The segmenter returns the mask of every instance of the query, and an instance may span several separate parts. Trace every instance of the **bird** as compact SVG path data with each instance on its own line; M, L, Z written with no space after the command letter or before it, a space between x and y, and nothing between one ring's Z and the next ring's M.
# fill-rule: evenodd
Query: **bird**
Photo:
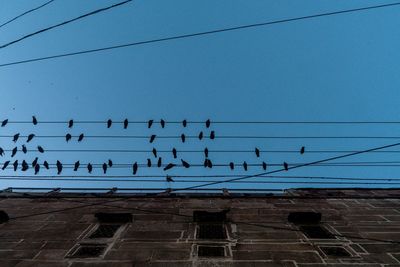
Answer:
M246 161L243 162L243 167L246 172L248 169L248 165Z
M160 123L161 127L164 128L165 126L165 121L162 119L161 118Z
M209 128L211 123L210 119L209 119L204 123L206 124L206 128Z
M1 126L2 127L6 126L8 122L8 119L6 119L2 121Z
M135 175L136 174L138 169L138 165L136 161L133 165L133 174Z
M167 164L166 168L165 166L163 170L166 171L176 166L176 165L172 163L168 163L170 164Z
M5 154L3 148L0 147L0 156L6 155Z
M203 138L203 132L201 131L198 136L199 140L202 140Z
M283 164L284 166L284 168L287 172L289 168L288 167L288 163L284 162Z
M234 170L234 164L235 163L231 162L229 164L231 170Z
M110 118L107 122L107 128L110 128L112 125L112 121Z
M45 161L44 160L43 165L47 170L49 169L49 165L47 161Z
M18 160L15 160L13 164L13 167L14 171L17 171L18 167Z
M32 167L35 167L36 166L38 161L38 157L36 157L32 162Z
M39 146L37 148L40 153L44 153L44 151L43 147Z
M152 143L153 143L156 137L157 136L153 134L153 135L150 136L150 138L149 142Z
M65 137L67 143L68 142L70 141L72 137L71 134L67 133Z
M35 134L29 134L27 138L27 141L25 142L29 143L35 136Z
M173 178L167 175L166 177L166 181L169 182L174 182L174 180L172 179Z
M2 170L5 170L9 164L11 162L9 161L5 161L3 165Z
M148 123L148 128L151 128L154 121L153 120L149 120Z
M124 129L127 129L129 123L128 120L129 119L125 119L123 123L124 127Z
M188 168L190 168L190 164L182 159L181 160L183 167Z
M161 167L162 165L162 158L160 157L158 158L157 167Z
M186 137L184 133L183 135L182 133L181 138L182 143L186 143L185 142Z
M267 168L267 165L264 161L262 164L263 171L264 170L268 169Z
M78 138L78 142L81 142L83 140L84 136L84 135L85 134L81 133Z
M207 162L207 166L208 168L212 168L213 166L213 165L210 159L208 159Z
M208 160L207 157L204 161L203 166L206 168L208 164Z
M17 141L19 138L20 134L18 133L14 135L13 138L13 142L17 142Z
M153 147L152 152L155 158L157 158L157 150L154 148Z
M211 131L210 136L211 141L212 140L215 139L215 132L213 131Z
M111 167L113 166L113 163L111 159L109 159L108 162L108 166Z
M57 173L58 175L61 174L63 166L61 162L60 162L58 159L56 163L57 169Z
M107 164L105 163L103 163L102 167L104 175L105 173L106 175L107 168Z
M257 157L260 157L260 151L256 146L255 151L255 153Z
M304 154L305 152L305 148L303 145L300 150L300 154Z
M151 159L148 158L147 161L147 167L151 168L150 167L152 166Z
M204 149L205 158L206 157L207 158L209 154L209 151L207 147Z
M174 147L172 150L173 157L176 159L177 157L177 151Z
M29 166L25 160L24 159L21 165L22 166L21 170L23 171L27 171L29 168Z
M74 169L72 170L77 171L80 165L80 162L78 161L76 161L74 165Z
M37 125L38 122L35 116L32 116L32 121L33 125Z
M38 163L37 166L36 164L34 168L35 172L34 174L37 175L38 174L40 169L40 165Z
M87 166L88 172L91 173L92 173L93 167L90 162L89 164L88 162Z
M183 127L186 127L187 125L187 121L185 118L182 122Z
M14 157L16 155L17 151L17 147L16 147L12 149L12 152L11 157Z
M74 123L74 122L71 118L68 123L68 128L72 128Z

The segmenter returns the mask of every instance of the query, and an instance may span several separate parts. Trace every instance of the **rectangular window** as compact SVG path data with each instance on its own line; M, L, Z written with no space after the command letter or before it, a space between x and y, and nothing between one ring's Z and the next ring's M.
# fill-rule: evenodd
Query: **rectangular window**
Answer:
M199 246L198 249L198 256L201 257L224 257L225 255L225 251L224 247L206 246Z
M299 227L302 232L309 238L314 239L335 239L335 236L329 232L329 231L322 227L318 225L304 225Z
M198 229L198 235L197 235L199 239L225 239L226 237L225 228L223 224L222 223L216 224L204 223L200 223Z
M225 211L217 212L198 211L194 211L193 214L193 218L194 222L221 222L221 223L226 221L226 215L229 210L223 210Z
M338 247L338 246L336 247L319 247L324 254L330 257L351 257L351 255L347 250L342 247Z
M79 245L66 257L73 258L96 258L101 256L104 252L106 248L106 245L88 244L84 244L86 245Z

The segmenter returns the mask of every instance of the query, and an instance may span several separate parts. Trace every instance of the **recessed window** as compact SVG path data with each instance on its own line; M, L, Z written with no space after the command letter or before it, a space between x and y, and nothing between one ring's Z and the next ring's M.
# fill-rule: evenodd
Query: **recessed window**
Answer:
M98 245L92 244L94 245L80 245L67 257L78 258L94 258L98 257L102 255L106 248L106 246L104 245Z
M217 224L201 223L200 225L199 223L198 234L199 235L197 235L199 239L225 239L226 237L225 228L223 224L221 223Z
M351 255L347 250L342 247L319 247L324 254L331 257L351 257Z
M316 224L320 223L322 217L321 213L313 212L290 212L288 216L288 221L295 224Z
M225 255L225 251L224 247L206 246L199 246L198 249L198 256L201 257L224 257Z
M302 232L309 238L314 239L333 239L335 238L334 235L324 228L318 225L304 225L299 227Z
M89 237L90 239L99 238L112 238L117 231L121 225L115 224L100 224L97 228Z
M217 212L198 211L194 211L193 214L193 218L194 222L225 222L226 220L226 215L229 210L223 210L225 211Z

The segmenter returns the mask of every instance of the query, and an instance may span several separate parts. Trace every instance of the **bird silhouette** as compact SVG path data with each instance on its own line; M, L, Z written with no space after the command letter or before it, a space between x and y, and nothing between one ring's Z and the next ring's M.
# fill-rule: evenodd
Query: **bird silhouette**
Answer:
M148 123L148 128L151 128L154 121L153 120L149 120Z
M40 169L40 165L38 164L36 164L34 168L35 173L33 174L37 175L39 173Z
M305 152L305 148L303 145L300 150L300 154L304 154Z
M213 166L213 165L210 159L207 159L207 166L208 168L212 168Z
M207 146L204 150L205 157L207 158L209 154L209 152Z
M284 168L287 172L289 170L288 165L288 163L284 162L283 164L284 166Z
M268 169L267 168L267 165L264 161L262 164L263 171L264 170Z
M93 168L93 167L91 163L88 163L87 166L88 171L91 175Z
M72 120L69 120L68 124L68 128L72 128L74 123L75 122L71 119Z
M124 129L127 129L128 127L129 122L128 119L125 119L123 123L124 127Z
M29 134L27 138L27 141L25 142L29 143L35 136L35 134Z
M185 142L186 137L184 133L183 135L182 133L181 138L182 143L186 143Z
M136 161L133 165L133 174L136 175L138 169L138 165Z
M182 121L183 128L184 127L188 126L187 125L187 120L186 119Z
M78 138L78 142L81 142L83 140L84 136L84 135L85 134L81 133Z
M229 164L231 170L234 170L234 164L235 163L231 162Z
M40 153L44 153L44 151L43 147L39 146L37 148Z
M37 125L38 122L35 116L32 116L32 121L33 125Z
M44 160L43 165L47 170L49 169L49 165L47 161L45 161Z
M165 126L165 121L162 119L161 118L160 123L161 127L164 128Z
M112 125L112 121L110 118L107 122L107 128L110 128Z
M204 161L203 166L206 168L208 165L208 161L207 157Z
M199 140L202 140L203 138L203 132L201 131L198 136Z
M2 170L5 170L9 164L11 162L9 161L5 161L2 167Z
M3 148L0 147L0 156L4 156L5 154Z
M166 177L166 181L169 182L174 182L174 180L172 179L173 178L167 175Z
M107 169L107 164L105 163L103 163L102 167L104 175L105 173L106 175Z
M19 138L20 134L18 133L14 135L13 138L13 142L17 142L17 141Z
M74 165L74 169L72 170L77 171L79 169L80 163L79 161L76 161Z
M157 158L157 150L154 148L153 147L152 152L155 158Z
M113 166L113 163L111 159L109 159L108 162L108 166L111 167Z
M56 164L57 170L57 174L60 175L62 171L63 167L62 163L58 160L57 160Z
M6 119L2 121L1 126L2 127L6 126L8 122L8 119Z
M248 165L246 161L243 162L243 167L246 172L248 169Z
M166 171L170 169L171 169L176 166L176 165L172 163L168 163L170 164L167 164L167 166L165 166L163 170Z
M22 166L21 170L23 171L27 171L29 168L29 166L25 160L24 159L21 165Z
M206 128L209 128L211 124L211 122L209 118L205 123L206 124Z
M66 134L65 138L67 143L68 142L70 141L72 137L71 134L67 133L69 134Z
M150 167L152 166L151 159L148 158L147 161L147 167L151 168Z
M162 165L162 158L160 157L158 158L157 167L161 167Z
M154 134L150 136L150 138L149 142L152 143L153 143L156 137L156 135Z
M213 131L211 131L210 136L211 141L212 140L215 139L215 132Z
M190 164L182 159L181 160L183 167L188 168L190 168Z
M31 163L32 167L35 167L36 166L38 161L38 157L37 157L32 161L32 165Z
M16 148L18 147L16 147L12 149L11 157L14 157L16 154L18 149Z
M173 157L176 159L177 157L177 151L174 147L172 150Z
M255 153L257 157L260 157L260 151L256 146L255 151Z
M18 167L18 160L15 160L13 164L13 167L14 171L17 171Z

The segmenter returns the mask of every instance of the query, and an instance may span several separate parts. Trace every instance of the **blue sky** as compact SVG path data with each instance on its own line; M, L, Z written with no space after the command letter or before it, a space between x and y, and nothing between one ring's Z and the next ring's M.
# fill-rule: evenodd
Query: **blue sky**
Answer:
M104 52L0 68L0 107L2 118L13 120L30 120L32 115L44 121L77 119L75 120L145 120L152 119L204 121L209 118L213 121L304 121L344 121L351 120L374 121L400 120L398 110L400 96L399 59L400 35L398 35L400 6L382 9L313 19L193 38L126 48ZM386 3L391 1L306 1L182 1L137 1L36 36L0 50L0 64L30 58L234 26ZM359 150L397 142L399 140L279 140L208 140L201 142L196 140L182 144L177 140L163 140L152 145L146 140L105 140L86 139L82 144L68 143L61 139L35 139L31 146L41 145L46 149L153 149L200 149L253 150L255 146L264 149L296 150L305 145L308 150L328 149ZM400 125L386 125L211 125L218 135L313 136L399 136ZM0 29L0 44L5 43L26 34L118 1L56 1ZM67 133L93 135L148 135L155 133L162 135L181 135L183 128L178 125L169 125L163 130L157 128L149 130L143 125L121 129L121 125L106 129L105 125L78 125L70 131L65 125L29 125L12 124L0 129L1 135L25 134L29 133L63 135ZM333 176L342 177L398 177L398 167L310 167L284 173L281 175ZM16 186L83 187L185 187L190 183L102 182L0 180L0 187ZM82 162L102 163L110 158L116 163L145 162L152 154L46 153L39 158L53 163L58 159L65 163ZM46 1L13 1L5 0L0 2L0 23ZM337 154L264 154L261 159L269 163L292 162L308 162ZM226 168L175 170L170 175L185 175L250 174L262 172L261 168L253 167L247 173L239 169L233 172ZM241 162L260 163L253 153L216 153L209 157L216 163ZM398 153L372 153L339 161L400 161ZM224 184L230 188L283 188L305 185L291 184ZM203 163L203 155L194 153L181 156L192 163ZM110 169L109 175L131 175L131 169ZM15 147L10 138L0 138L0 146L9 149ZM197 134L204 125L189 125L186 134ZM19 153L17 159L30 161L39 154L32 153L25 155ZM150 170L144 169L141 174L162 175L166 173L154 168ZM32 175L32 169L28 173L5 171L1 175ZM40 175L55 175L54 171L43 171ZM264 180L268 178L256 178L249 181ZM167 154L162 156L166 160L172 156ZM217 178L202 178L207 182ZM66 170L65 175L75 174Z

